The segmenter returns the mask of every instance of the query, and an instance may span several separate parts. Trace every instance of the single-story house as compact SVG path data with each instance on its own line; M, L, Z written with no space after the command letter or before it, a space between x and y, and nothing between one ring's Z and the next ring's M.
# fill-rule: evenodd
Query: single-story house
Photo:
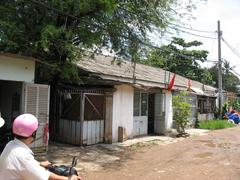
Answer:
M215 114L216 110L217 93L217 89L214 87L207 85L205 85L201 83L196 81L189 80L187 81L191 81L191 86L187 88L189 93L187 96L191 105L191 113L189 117L190 122L190 126L194 126L193 127L197 126L199 121L209 120L214 119ZM173 95L177 95L178 91L173 91Z
M36 59L12 54L5 54L1 53L0 56L0 110L2 118L5 120L5 125L0 129L1 145L2 146L4 139L4 134L11 133L13 119L20 114L25 113L30 113L35 115L39 120L39 128L37 132L37 138L39 138L32 146L33 150L44 151L47 149L48 140L47 139L47 129L49 117L49 95L50 89L48 85L36 84L34 83L35 75L35 65L37 61ZM45 134L43 133L45 128Z
M51 112L52 116L50 123L50 138L54 140L77 145L88 145L102 142L109 143L120 141L137 136L151 134L163 134L168 130L172 128L173 120L173 116L172 97L175 92L188 89L188 79L176 74L174 85L171 92L167 90L168 85L174 74L162 69L135 63L128 61L116 59L112 57L100 55L95 55L96 58L86 57L79 61L77 65L80 70L84 84L80 86L59 85L52 100L54 105ZM210 103L216 99L215 94L216 89L193 80L191 87L191 95L194 102L192 107L194 111L191 118L200 119L209 118L213 113L213 107Z
M172 128L173 122L173 116L172 97L176 92L188 89L188 79L176 74L174 85L171 91L166 90L168 85L174 74L161 69L117 59L108 56L96 55L94 59L89 56L78 62L77 66L79 67L82 79L84 83L80 86L76 85L59 84L55 90L51 95L51 111L49 115L50 97L50 86L42 84L35 84L35 66L39 61L33 58L10 54L0 54L0 109L1 115L6 121L5 126L0 129L0 137L5 133L11 131L13 118L22 113L32 113L39 119L40 125L37 134L38 140L33 144L32 148L37 151L46 151L48 143L48 122L50 131L50 138L54 140L77 145L88 145L102 142L111 143L142 135L153 134L163 134L168 130ZM215 95L216 89L198 82L193 81L190 94L193 100L193 121L196 117L194 112L198 112L198 119L209 118L212 114L213 106L209 104L216 99Z

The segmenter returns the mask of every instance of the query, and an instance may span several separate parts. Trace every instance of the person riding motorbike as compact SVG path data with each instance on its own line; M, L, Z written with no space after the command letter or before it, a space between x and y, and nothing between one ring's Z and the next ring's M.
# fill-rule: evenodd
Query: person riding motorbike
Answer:
M13 134L15 135L15 139L9 142L4 149L0 157L0 179L17 180L15 179L22 180L81 180L80 176L72 175L68 177L55 174L45 169L49 164L49 161L41 162L36 161L31 150L28 146L33 143L36 137L36 133L39 125L37 119L34 115L30 114L23 114L17 117L16 117L13 123Z

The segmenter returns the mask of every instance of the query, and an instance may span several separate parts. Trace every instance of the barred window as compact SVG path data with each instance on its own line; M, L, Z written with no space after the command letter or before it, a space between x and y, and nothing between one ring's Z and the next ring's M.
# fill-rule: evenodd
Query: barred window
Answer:
M104 118L104 107L105 100L104 95L95 95L87 94L86 96L85 94L85 99L84 116L84 120L103 120Z
M147 116L148 112L148 94L143 92L137 91L135 91L134 94L134 114L132 115L137 116Z

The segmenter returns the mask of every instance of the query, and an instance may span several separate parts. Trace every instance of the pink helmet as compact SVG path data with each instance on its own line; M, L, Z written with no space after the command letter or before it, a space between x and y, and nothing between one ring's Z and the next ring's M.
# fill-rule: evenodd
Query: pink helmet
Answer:
M38 121L36 117L34 115L30 114L22 114L15 118L14 122L13 123L13 132L16 136L17 135L24 137L30 137L33 133L34 132L38 129Z

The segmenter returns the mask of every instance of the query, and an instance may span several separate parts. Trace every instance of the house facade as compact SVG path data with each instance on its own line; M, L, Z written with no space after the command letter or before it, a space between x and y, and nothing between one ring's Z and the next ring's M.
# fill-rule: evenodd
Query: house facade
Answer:
M30 113L35 115L39 120L39 128L37 132L37 136L38 140L33 143L32 148L37 151L46 151L48 142L47 135L47 130L44 135L44 128L46 129L48 123L49 109L49 93L50 89L48 85L34 84L35 74L35 69L36 59L10 54L0 54L0 110L2 118L5 120L5 124L0 130L0 137L4 137L6 134L10 134L12 131L12 123L15 117L23 113ZM45 140L43 137L45 134Z
M217 89L213 87L206 85L203 84L196 81L192 81L192 86L188 88L188 93L187 97L189 100L188 102L191 106L191 112L188 118L190 122L189 125L193 127L197 127L200 121L211 120L215 118L216 107L217 97ZM180 92L176 91L174 93L173 91L173 96L178 94Z
M48 129L50 129L50 138L55 141L77 145L88 145L100 143L111 143L149 134L163 134L172 128L174 123L173 116L172 98L176 92L188 89L188 79L178 75L176 75L175 81L171 91L167 90L168 85L174 74L161 69L139 64L135 64L128 61L120 60L115 60L114 58L100 55L94 58L86 57L77 64L79 68L84 85L76 85L58 84L50 99L50 86L35 83L35 67L38 60L32 58L9 54L0 54L0 109L1 115L6 121L5 126L0 130L1 136L5 133L11 132L13 119L21 113L30 113L35 115L39 120L40 124L37 133L37 140L32 147L36 152L46 152L48 145ZM192 100L192 123L198 119L209 119L213 114L208 110L212 107L208 102L214 102L216 89L193 81L190 93Z
M57 91L54 100L55 107L53 113L55 118L50 123L51 128L50 137L54 140L77 145L88 145L102 142L111 143L139 136L150 134L163 134L172 128L173 122L173 115L172 98L175 92L188 89L188 79L178 75L176 77L172 91L168 91L167 87L174 74L164 70L140 64L135 64L128 61L120 60L111 57L98 55L94 58L86 57L77 64L84 80L84 85L80 86L68 86L60 85ZM192 97L196 102L192 107L197 113L193 113L192 118L198 119L200 116L203 120L206 117L201 113L199 113L200 104L202 101L202 97L209 99L215 99L214 95L208 95L215 91L215 88L210 87L203 89L203 84L197 82L193 82L191 91ZM202 95L195 91L200 90L204 92ZM205 103L202 104L206 107Z

